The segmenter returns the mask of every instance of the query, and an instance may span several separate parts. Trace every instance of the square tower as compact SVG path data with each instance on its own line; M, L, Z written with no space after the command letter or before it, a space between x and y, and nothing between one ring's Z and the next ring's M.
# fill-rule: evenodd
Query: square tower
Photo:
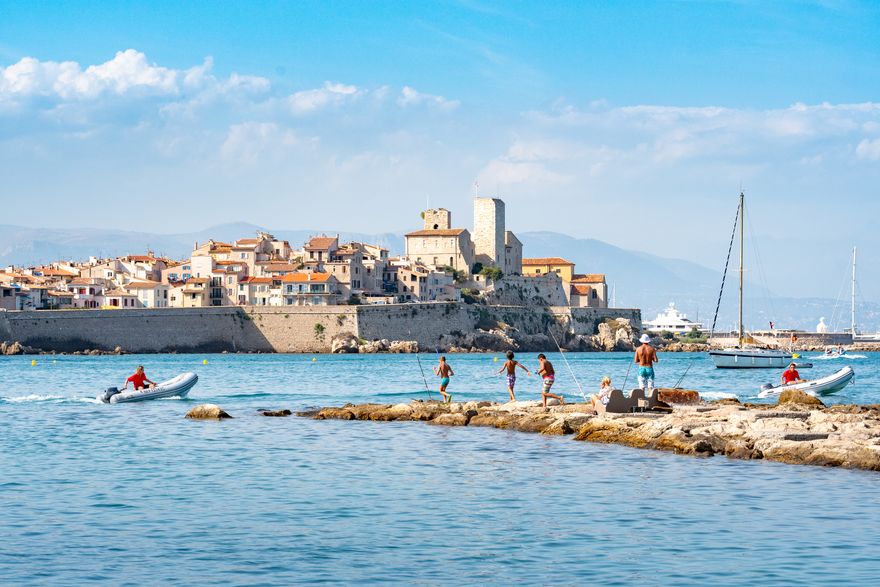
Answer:
M475 251L475 260L485 266L496 266L504 270L506 261L505 252L505 205L502 200L495 198L474 198L474 224L473 239Z
M451 229L451 211L441 208L439 209L431 209L425 210L422 214L424 221L424 230L446 230Z

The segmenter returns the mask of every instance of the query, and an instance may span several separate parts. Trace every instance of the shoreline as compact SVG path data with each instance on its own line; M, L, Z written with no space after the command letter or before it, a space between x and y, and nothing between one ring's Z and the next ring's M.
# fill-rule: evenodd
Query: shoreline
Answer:
M742 404L736 400L722 400L691 406L676 406L670 414L650 413L593 415L588 404L579 403L542 407L538 401L523 401L501 404L488 401L444 404L436 400L414 400L407 404L349 404L296 413L302 417L383 422L396 421L419 421L433 425L458 426L480 426L551 435L572 435L574 440L621 445L694 456L722 455L732 459L774 461L783 463L880 471L880 405L853 405L826 407L818 400L804 394L793 394L788 398L781 398L779 404Z

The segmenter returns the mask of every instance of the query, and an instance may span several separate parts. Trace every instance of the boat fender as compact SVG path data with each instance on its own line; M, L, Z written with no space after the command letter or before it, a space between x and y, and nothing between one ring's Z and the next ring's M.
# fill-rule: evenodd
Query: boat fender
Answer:
M101 394L100 398L103 403L110 403L110 398L114 395L121 393L117 387L109 387Z

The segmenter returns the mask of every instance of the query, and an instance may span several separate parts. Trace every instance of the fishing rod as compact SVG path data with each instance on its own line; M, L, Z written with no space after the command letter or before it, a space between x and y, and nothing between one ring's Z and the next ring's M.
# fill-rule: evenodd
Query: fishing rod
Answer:
M416 354L417 361L423 381L426 392L430 401L432 398L422 365L420 361L419 352L418 347L415 356ZM412 338L412 334L410 330L409 332L410 338Z
M629 374L634 361L629 361L629 363L626 374L625 378L621 387L622 391L626 389L626 383L628 379Z
M586 402L587 400L586 396L565 355L555 336L549 329L548 331L557 347L567 367L577 386L584 401Z

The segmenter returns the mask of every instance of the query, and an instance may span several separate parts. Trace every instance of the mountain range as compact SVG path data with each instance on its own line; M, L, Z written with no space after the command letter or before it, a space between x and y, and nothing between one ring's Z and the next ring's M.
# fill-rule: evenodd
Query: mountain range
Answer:
M637 307L643 309L643 318L650 319L672 302L692 319L710 326L717 302L722 272L689 261L662 257L619 247L594 239L581 239L554 232L525 232L516 234L523 243L525 255L531 257L559 256L574 262L579 273L606 273L612 303L620 307ZM0 266L40 264L62 259L83 260L93 255L101 257L140 253L151 250L156 254L176 258L187 258L196 242L202 243L211 238L226 242L252 235L263 227L240 222L220 225L192 233L162 234L106 229L50 229L0 225ZM821 315L831 327L842 328L849 326L849 303L826 298L779 297L758 284L746 282L745 321L751 328L766 328L771 320L780 328L813 329ZM736 322L736 274L729 271L717 323L717 329L729 329ZM391 250L392 254L403 253L404 241L402 234L338 233L342 241L354 240L378 244ZM858 322L863 332L880 330L880 303L860 302L857 307ZM311 230L266 230L279 238L287 240L296 247L321 231Z

